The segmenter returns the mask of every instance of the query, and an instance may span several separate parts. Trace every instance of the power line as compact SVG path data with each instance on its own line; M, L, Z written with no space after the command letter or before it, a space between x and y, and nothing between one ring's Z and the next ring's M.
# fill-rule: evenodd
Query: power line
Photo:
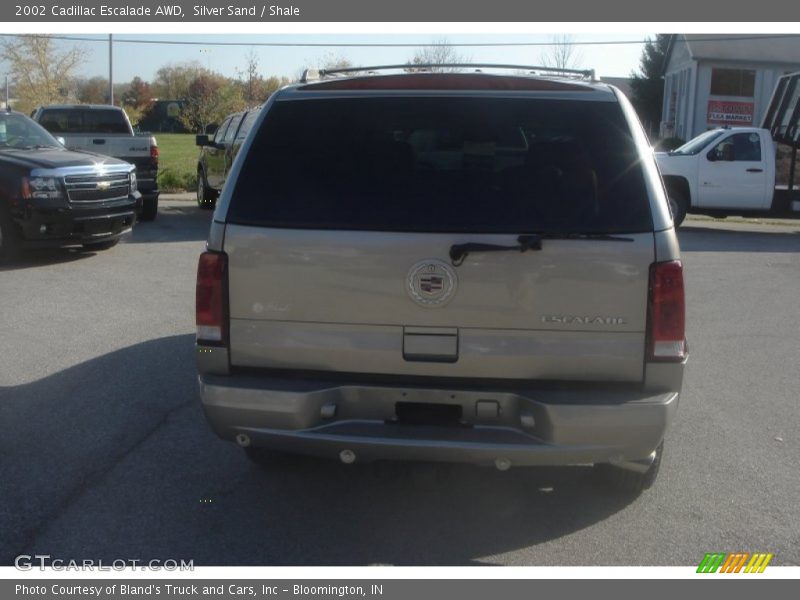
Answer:
M440 42L436 41L428 43L390 42L368 42L364 43L348 42L238 42L175 40L129 39L115 38L115 44L180 45L188 46L273 47L390 47L408 48L431 47L524 47L642 45L652 40L559 41L537 42L514 41L510 42ZM692 42L713 41L741 41L767 39L800 38L799 34L750 34L742 35L704 37L692 37ZM65 35L25 34L0 34L0 37L35 37L69 41L106 43L107 39Z

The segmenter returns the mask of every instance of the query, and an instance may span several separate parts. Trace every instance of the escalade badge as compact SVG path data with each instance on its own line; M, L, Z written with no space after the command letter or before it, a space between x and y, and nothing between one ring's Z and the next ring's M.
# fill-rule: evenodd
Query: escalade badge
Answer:
M407 287L410 297L417 303L423 306L430 307L444 306L453 296L457 288L457 275L450 265L442 261L434 259L429 259L417 263L411 267L407 277Z

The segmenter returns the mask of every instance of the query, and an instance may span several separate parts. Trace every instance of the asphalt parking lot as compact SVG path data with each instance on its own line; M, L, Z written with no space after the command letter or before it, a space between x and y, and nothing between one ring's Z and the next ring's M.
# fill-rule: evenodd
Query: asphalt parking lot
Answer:
M207 427L198 404L193 357L195 268L211 215L188 202L164 201L157 222L140 224L126 242L99 254L56 251L37 253L0 271L0 564L11 564L17 554L45 554L64 559L193 559L196 565L363 565L368 564L429 565L696 565L707 551L773 552L773 564L800 564L800 316L800 222L776 225L690 219L680 233L686 272L690 357L677 421L668 436L661 473L654 489L633 500L597 485L588 469L512 469L506 472L459 466L405 465L352 465L297 457L264 470L251 465L235 445L218 440Z

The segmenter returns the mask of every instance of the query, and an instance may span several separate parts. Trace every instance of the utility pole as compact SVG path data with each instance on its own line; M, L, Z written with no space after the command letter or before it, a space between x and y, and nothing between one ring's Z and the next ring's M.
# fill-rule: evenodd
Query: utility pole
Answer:
M8 74L6 74L5 79L5 109L7 112L10 111L9 100L10 102L9 85L9 79Z
M109 103L114 106L113 76L113 34L109 34Z

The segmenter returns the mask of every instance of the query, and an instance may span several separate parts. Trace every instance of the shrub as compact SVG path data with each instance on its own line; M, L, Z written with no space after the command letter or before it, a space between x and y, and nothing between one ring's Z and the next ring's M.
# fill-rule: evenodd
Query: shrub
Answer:
M179 172L173 169L168 168L164 168L159 171L158 178L159 189L163 192L170 193L194 190L196 185L196 174L191 172Z

